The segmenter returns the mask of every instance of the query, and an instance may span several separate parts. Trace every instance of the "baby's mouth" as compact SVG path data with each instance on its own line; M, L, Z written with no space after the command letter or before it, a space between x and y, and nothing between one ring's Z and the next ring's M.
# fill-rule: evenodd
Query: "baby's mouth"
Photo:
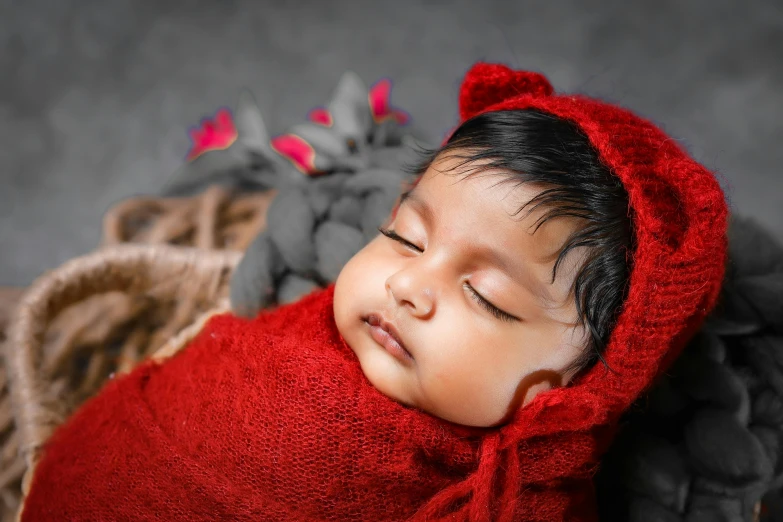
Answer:
M371 314L364 318L364 322L370 326L371 334L376 342L382 345L393 355L402 360L413 360L412 356L405 346L398 332L392 323L386 321L378 314Z

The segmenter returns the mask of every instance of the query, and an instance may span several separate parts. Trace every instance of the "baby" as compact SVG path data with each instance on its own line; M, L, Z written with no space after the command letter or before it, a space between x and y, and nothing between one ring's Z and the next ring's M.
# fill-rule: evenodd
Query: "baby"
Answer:
M59 428L42 453L22 514L22 521L54 520L495 521L596 521L592 478L622 415L673 361L714 304L721 285L726 254L726 204L716 179L655 126L623 109L585 97L557 95L542 75L480 62L468 71L459 93L461 124L443 147L429 157L377 236L348 262L333 285L249 320L229 314L213 317L190 344L165 363L149 362L109 384Z
M334 309L337 328L356 354L369 381L386 396L458 424L489 427L504 423L518 408L552 386L562 386L600 357L627 285L630 259L631 229L627 194L616 178L600 162L588 139L567 121L535 110L490 112L470 120L457 129L445 146L423 164L415 187L403 194L393 219L380 230L381 234L348 262L336 282Z

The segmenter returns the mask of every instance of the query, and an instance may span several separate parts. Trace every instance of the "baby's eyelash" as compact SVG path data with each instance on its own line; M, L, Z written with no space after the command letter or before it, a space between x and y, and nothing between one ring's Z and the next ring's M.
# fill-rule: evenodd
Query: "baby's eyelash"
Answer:
M422 253L422 249L411 243L400 236L393 230L389 229L385 229L379 226L378 231L385 236L417 251Z
M519 319L501 310L495 306L478 293L469 283L465 283L473 299L481 306L499 320L510 322L519 321ZM400 236L393 230L380 227L379 226L378 231L385 236L419 252L422 252L422 250Z
M519 319L501 310L488 301L467 283L465 283L474 299L481 306L499 320L510 322L519 321Z

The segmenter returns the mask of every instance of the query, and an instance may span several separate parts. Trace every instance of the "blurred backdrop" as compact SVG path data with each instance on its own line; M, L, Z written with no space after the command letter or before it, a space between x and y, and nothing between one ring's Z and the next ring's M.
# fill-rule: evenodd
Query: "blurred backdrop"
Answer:
M278 133L303 120L308 110L328 100L342 73L351 68L369 84L384 76L394 80L392 102L412 114L416 126L435 143L457 120L457 95L460 78L475 60L497 61L546 73L557 90L584 93L622 104L657 122L720 178L734 211L755 217L783 239L783 4L779 0L739 1L511 1L507 0L459 1L290 1L0 0L0 285L27 285L43 271L97 246L102 215L115 202L134 195L155 193L182 163L189 146L187 128L222 106L233 107L242 88L254 91L271 133Z

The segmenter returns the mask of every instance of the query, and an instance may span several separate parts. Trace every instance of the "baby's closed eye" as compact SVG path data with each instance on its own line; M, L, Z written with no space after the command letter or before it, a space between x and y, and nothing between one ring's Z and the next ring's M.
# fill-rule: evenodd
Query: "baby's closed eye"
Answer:
M471 296L484 310L488 312L496 318L502 321L509 322L520 321L520 319L504 311L492 303L478 292L466 281L463 286L468 290ZM390 239L399 243L418 252L423 252L423 250L401 236L391 229L387 229L379 227L379 232Z

